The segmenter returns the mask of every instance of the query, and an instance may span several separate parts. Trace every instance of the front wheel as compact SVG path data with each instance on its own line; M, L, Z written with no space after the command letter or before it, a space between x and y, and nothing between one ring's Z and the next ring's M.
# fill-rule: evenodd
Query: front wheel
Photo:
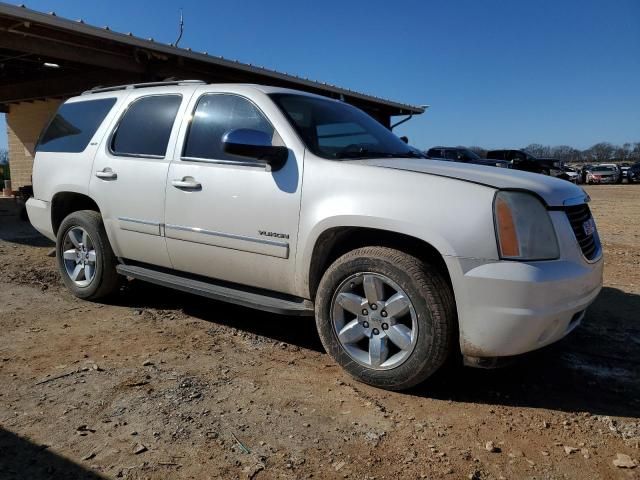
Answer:
M58 267L65 285L70 289L75 296L89 300L96 300L107 296L115 291L118 286L118 275L116 271L117 260L109 243L100 213L88 210L73 212L62 221L57 233L56 252Z
M326 350L347 372L364 383L392 390L400 390L412 387L426 379L442 366L452 351L456 321L455 310L451 288L439 272L415 257L393 249L382 247L365 247L350 252L337 259L325 273L320 283L316 297L316 321L321 340Z

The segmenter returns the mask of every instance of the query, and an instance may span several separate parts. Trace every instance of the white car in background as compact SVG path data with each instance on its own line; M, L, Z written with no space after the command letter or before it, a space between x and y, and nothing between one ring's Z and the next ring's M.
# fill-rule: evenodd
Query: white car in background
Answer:
M563 174L566 175L566 180L567 180L575 184L576 184L580 183L581 177L580 173L575 169L567 166L562 167Z
M33 175L34 195L26 204L32 225L56 243L58 266L65 284L78 297L94 301L116 293L123 275L229 302L288 315L314 315L321 339L328 353L351 375L371 385L396 390L414 386L438 370L450 355L460 351L469 365L490 366L498 359L534 350L563 338L578 325L601 289L603 262L601 245L585 192L567 181L522 171L425 159L377 121L347 103L311 94L269 86L170 82L159 85L136 85L93 90L63 103L37 145Z

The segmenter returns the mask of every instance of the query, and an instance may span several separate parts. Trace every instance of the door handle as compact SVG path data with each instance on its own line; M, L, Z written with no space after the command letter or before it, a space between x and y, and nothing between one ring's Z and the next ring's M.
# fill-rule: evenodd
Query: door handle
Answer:
M117 174L111 168L107 167L102 170L95 173L96 177L106 180L113 180L117 179Z
M197 182L193 177L184 177L181 179L175 179L171 182L173 186L179 189L192 190L200 190L202 187L201 183Z

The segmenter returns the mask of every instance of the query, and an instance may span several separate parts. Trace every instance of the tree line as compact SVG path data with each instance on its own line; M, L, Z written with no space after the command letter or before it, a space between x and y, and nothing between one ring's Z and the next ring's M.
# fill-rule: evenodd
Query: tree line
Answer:
M567 145L552 146L539 144L531 144L524 148L525 151L538 158L554 158L565 162L580 163L625 162L631 163L640 162L640 142L626 143L621 145L617 145L607 142L600 142L584 150L577 149ZM468 148L484 158L488 150L478 146L473 146Z

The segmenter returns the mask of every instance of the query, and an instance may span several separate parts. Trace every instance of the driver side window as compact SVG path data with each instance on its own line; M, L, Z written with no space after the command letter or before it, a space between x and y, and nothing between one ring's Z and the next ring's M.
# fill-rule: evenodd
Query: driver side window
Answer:
M249 129L261 131L269 135L272 139L272 145L283 145L282 141L273 127L259 109L247 99L237 95L227 94L205 94L198 100L184 144L182 159L204 159L237 161L242 160L238 157L227 153L223 151L222 140L223 136L231 130L240 129Z

